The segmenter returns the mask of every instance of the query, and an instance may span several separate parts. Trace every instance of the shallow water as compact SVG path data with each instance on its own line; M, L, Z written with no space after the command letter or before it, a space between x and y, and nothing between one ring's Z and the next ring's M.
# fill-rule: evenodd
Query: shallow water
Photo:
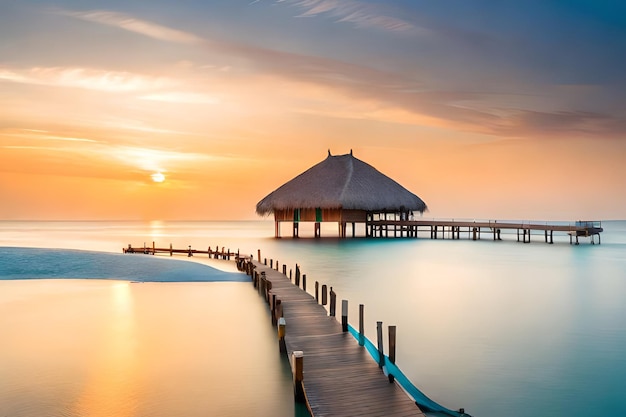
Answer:
M333 286L339 298L350 301L350 322L355 325L359 303L365 304L366 336L373 337L377 320L398 326L398 365L412 381L430 397L450 408L464 407L473 416L524 416L535 413L550 416L626 415L621 388L626 378L626 310L626 222L605 222L601 245L590 245L588 240L581 240L580 246L569 245L567 236L555 236L555 245L543 244L543 236L534 236L531 244L516 243L513 236L504 236L503 242L458 240L402 239L377 240L355 239L273 239L273 222L122 222L42 223L0 222L0 244L16 246L54 246L119 252L130 243L137 247L156 239L157 245L192 246L200 248L220 246L256 255L259 248L263 257L278 259L281 266L285 261L292 270L297 262L307 276L311 293L315 281ZM337 231L327 227L322 233L329 235Z
M279 354L267 311L250 285L239 283L133 283L122 281L79 280L23 280L17 281L0 281L0 327L3 339L0 350L0 416L52 415L57 416L232 416L249 415L270 416L294 414L289 365Z

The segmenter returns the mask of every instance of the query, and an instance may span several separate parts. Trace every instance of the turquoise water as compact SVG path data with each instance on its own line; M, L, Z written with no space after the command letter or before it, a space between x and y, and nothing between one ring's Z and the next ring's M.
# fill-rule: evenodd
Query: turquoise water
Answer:
M516 243L510 235L503 242L458 240L402 239L378 240L353 239L273 239L273 222L154 222L150 223L64 222L1 222L0 227L0 245L15 246L57 247L119 252L131 242L136 247L156 241L157 245L202 248L220 246L256 255L259 248L263 257L275 259L294 268L296 261L307 275L310 293L315 280L333 287L339 298L350 301L350 322L355 325L359 303L365 305L366 335L372 338L377 320L398 327L397 364L416 386L434 400L451 409L463 407L474 416L524 416L531 414L555 416L626 415L621 388L626 380L626 320L626 222L603 222L602 245L590 245L584 238L579 246L569 245L567 236L555 237L555 245L543 244L543 236L534 236L531 244ZM335 228L326 228L324 235L336 233Z

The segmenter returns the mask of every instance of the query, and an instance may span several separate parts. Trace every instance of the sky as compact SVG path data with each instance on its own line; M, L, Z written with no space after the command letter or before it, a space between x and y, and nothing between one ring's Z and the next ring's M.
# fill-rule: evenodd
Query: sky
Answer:
M500 0L270 0L152 1L37 0L0 2L0 220L256 220L255 204L276 188L332 154L352 153L422 198L430 208L425 218L548 220L626 220L626 4L620 0Z

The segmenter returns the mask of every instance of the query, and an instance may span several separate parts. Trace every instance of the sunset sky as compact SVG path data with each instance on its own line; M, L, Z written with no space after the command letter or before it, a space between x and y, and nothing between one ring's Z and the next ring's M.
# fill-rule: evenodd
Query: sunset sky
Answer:
M368 1L364 0L257 0L131 1L0 1L0 219L87 219L206 220L256 219L255 204L268 193L332 153L341 154L351 152L421 197L430 208L424 217L539 220L626 219L626 3L620 0L489 1L485 0Z

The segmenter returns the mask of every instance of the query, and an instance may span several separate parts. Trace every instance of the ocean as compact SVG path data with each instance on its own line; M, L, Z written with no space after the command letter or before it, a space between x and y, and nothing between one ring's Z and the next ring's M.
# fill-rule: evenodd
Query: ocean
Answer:
M303 411L292 404L289 366L280 355L265 306L250 284L232 279L233 265L196 256L192 259L219 269L223 277L206 283L185 256L156 256L159 267L138 265L144 255L121 255L122 247L150 245L202 249L219 247L271 259L294 269L296 262L307 276L309 293L315 281L332 286L339 298L349 300L351 325L358 324L358 304L365 304L366 336L375 340L376 321L397 326L397 364L421 391L449 409L464 408L472 416L599 416L626 415L622 386L626 381L626 221L604 221L601 245L582 239L580 245L570 245L567 235L556 236L554 245L544 244L543 235L532 236L531 243L517 243L513 235L503 235L503 241L492 241L487 234L480 241L419 238L385 239L287 238L275 239L272 221L210 222L154 222L0 222L0 276L12 274L13 279L0 281L0 332L9 343L0 344L0 415L21 416L42 414L70 416L93 415L163 416L170 415L298 415ZM143 273L142 281L163 273L162 281L172 274L174 282L131 282ZM34 248L67 249L60 260L44 250L32 256ZM323 224L322 236L337 235L336 225ZM304 224L300 236L313 236L313 225ZM56 279L27 280L29 272L39 277ZM58 270L72 280L59 279ZM283 224L283 237L291 233Z

